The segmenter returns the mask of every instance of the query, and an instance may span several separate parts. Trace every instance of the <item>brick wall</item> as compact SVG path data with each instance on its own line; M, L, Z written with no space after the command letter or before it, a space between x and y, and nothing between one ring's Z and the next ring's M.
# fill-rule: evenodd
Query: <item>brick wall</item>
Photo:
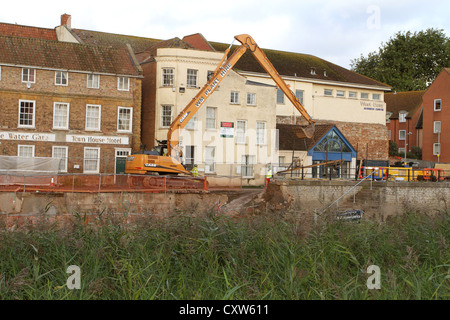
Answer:
M47 70L36 70L36 82L31 84L30 89L21 80L22 68L1 66L0 93L0 105L2 113L0 120L0 132L32 133L46 133L55 135L55 142L14 140L1 140L0 155L16 156L18 151L18 145L35 145L35 157L52 157L52 146L68 146L69 163L68 168L73 169L73 164L80 164L80 169L68 170L71 172L83 172L83 165L84 147L100 147L100 155L101 159L100 172L114 172L115 148L130 148L134 151L139 150L141 125L141 79L130 78L130 91L118 91L118 80L117 76L100 75L100 89L87 88L87 73L69 73L67 86L55 86L55 71ZM128 136L129 144L121 144L71 143L66 141L66 134L71 134L97 136ZM19 100L30 100L35 101L35 128L19 128ZM69 103L69 130L53 129L53 110L55 102ZM101 105L101 120L100 131L86 131L86 104ZM128 133L118 132L118 106L132 108L133 112L132 132Z

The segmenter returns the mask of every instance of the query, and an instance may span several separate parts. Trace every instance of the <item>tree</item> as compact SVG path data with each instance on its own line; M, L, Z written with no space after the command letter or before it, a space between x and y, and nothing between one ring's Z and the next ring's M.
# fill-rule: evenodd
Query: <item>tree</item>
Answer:
M382 45L377 52L369 53L366 58L362 55L358 58L351 60L351 69L356 72L392 86L394 91L405 91L424 90L434 80L444 67L450 67L450 38L446 36L442 29L427 29L426 31L397 33L387 43Z

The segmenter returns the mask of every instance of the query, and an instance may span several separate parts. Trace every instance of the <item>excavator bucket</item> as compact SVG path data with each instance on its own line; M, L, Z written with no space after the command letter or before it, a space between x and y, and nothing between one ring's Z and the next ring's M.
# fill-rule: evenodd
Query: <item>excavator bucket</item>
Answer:
M307 138L309 139L313 137L314 135L315 129L314 125L302 126L304 125L298 125L295 130L296 136L299 138Z

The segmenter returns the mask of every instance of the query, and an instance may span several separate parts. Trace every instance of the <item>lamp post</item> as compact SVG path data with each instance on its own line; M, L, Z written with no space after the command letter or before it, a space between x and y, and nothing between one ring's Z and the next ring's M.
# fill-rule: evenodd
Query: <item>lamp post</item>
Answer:
M406 159L408 150L407 151L408 147L408 135L411 135L412 133L413 132L409 132L404 135L406 135L405 138L405 148L404 159L404 163L406 163Z

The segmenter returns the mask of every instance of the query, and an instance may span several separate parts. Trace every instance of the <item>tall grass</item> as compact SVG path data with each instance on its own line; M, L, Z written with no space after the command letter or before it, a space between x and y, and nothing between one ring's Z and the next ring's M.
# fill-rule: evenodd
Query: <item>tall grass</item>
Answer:
M238 220L212 215L197 217L181 214L165 219L146 217L131 225L121 223L120 218L102 215L95 226L82 224L82 218L63 229L52 226L26 228L0 232L0 299L244 299L449 299L449 239L450 221L448 213L436 218L410 213L382 224L372 221L364 221L359 224L344 222L322 223L310 225L293 215L264 215ZM369 276L366 272L368 265L379 265L381 272L381 290L368 290L366 283ZM81 289L70 290L66 284L69 275L65 271L72 264L81 268Z

